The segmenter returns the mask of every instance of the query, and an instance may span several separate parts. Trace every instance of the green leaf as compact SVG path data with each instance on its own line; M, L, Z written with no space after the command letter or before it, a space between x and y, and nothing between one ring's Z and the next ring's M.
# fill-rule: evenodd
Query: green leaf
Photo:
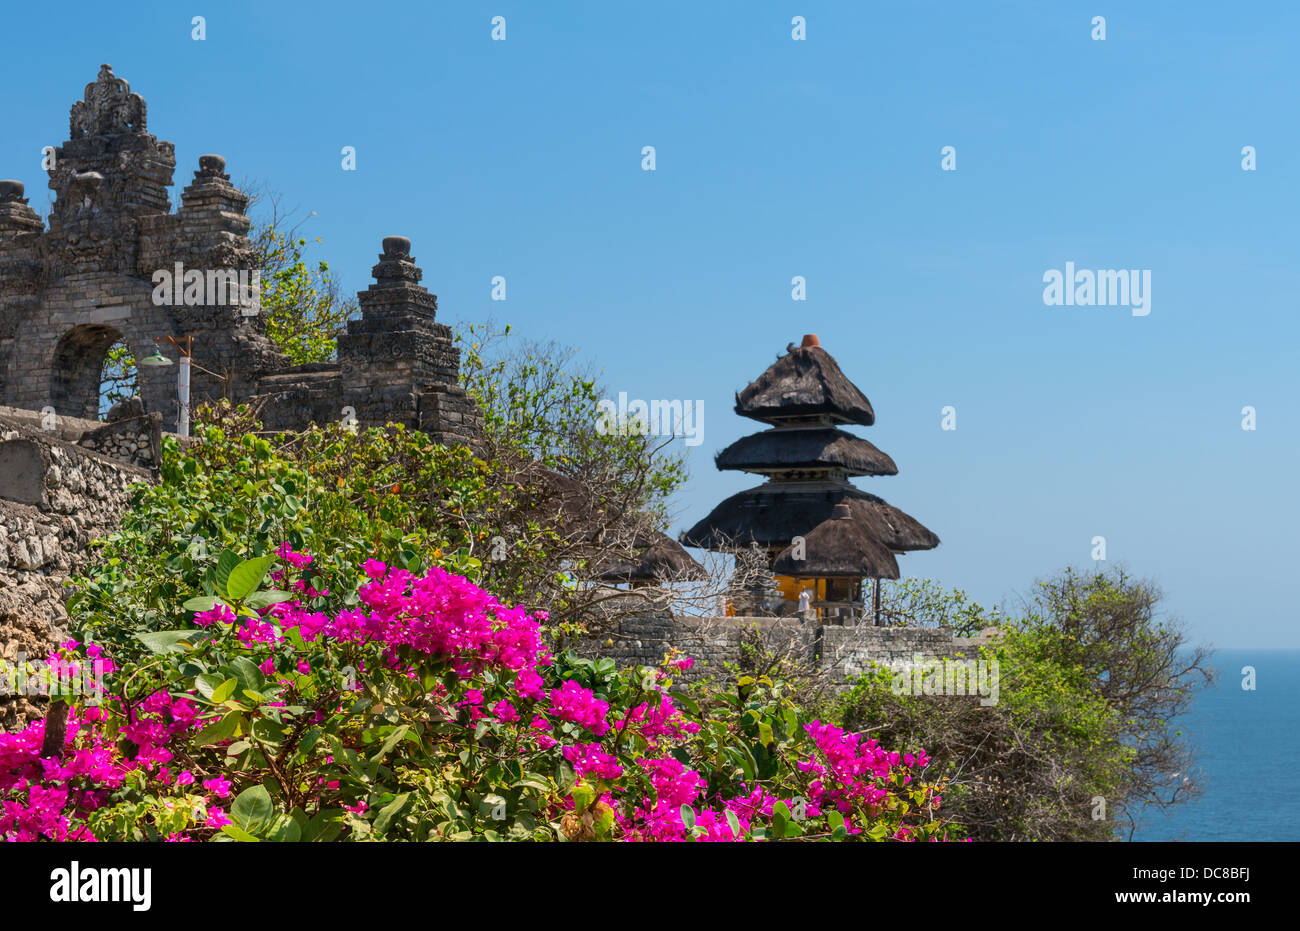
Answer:
M683 823L687 830L693 830L696 822L696 817L694 811L689 805L683 804L680 808L680 815Z
M195 687L199 694L203 697L211 700L211 696L222 683L224 678L221 675L212 673L198 675L195 679Z
M384 758L397 744L401 740L406 737L410 729L410 725L401 725L392 732L387 738L379 751L370 758L371 762L378 762Z
M264 743L277 747L283 740L283 727L275 722L267 718L257 718L252 722L251 729L252 736Z
M300 841L302 834L301 826L290 816L282 814L275 818L267 833L267 840L274 842L292 843Z
M743 834L738 819L733 810L726 809L726 819L732 833L733 840L742 840Z
M598 809L599 813L598 818L594 821L593 828L598 837L607 837L613 828L614 820L614 811L612 807L607 806L603 806Z
M295 596L291 593L280 590L266 590L255 592L245 599L244 604L248 608L259 609L274 604L290 600Z
M411 793L407 792L399 795L381 809L373 821L374 830L378 835L386 832L392 820L409 801Z
M341 832L343 824L341 820L343 813L341 809L331 809L319 813L307 822L302 831L302 840L306 842L330 842Z
M781 838L785 836L787 828L790 826L790 814L788 809L783 803L778 802L774 807L772 819L771 833L774 838Z
M275 560L274 556L267 555L243 561L230 571L226 584L226 595L233 600L242 600L255 591Z
M240 563L240 557L232 551L226 550L221 553L215 568L215 587L223 596L227 594L227 583L232 570Z
M183 609L190 612L201 612L210 610L222 601L216 596L198 596L185 601L182 606Z
M170 652L184 652L192 649L192 643L198 640L204 633L200 630L186 629L149 632L135 632L134 636L144 644L151 652L159 654Z
M222 833L227 835L238 841L245 842L258 842L259 838L250 834L233 823L224 825L221 829Z
M229 671L234 673L238 680L238 685L241 690L259 690L265 682L265 677L254 663L246 657L239 656L229 664Z
M531 772L524 772L521 777L515 784L516 786L530 788L543 792L549 792L551 787L544 776Z
M193 739L196 745L203 746L217 744L234 736L242 719L242 714L237 711L229 711L219 720L205 726Z
M231 808L230 815L233 820L249 832L256 832L269 823L274 811L274 806L268 791L262 785L256 785L242 791L236 798Z
M595 797L595 793L593 788L586 783L574 785L572 796L575 802L574 814L581 814L591 804Z
M224 702L230 698L234 691L238 683L238 678L230 678L225 680L216 688L212 691L211 700L215 703L219 704Z

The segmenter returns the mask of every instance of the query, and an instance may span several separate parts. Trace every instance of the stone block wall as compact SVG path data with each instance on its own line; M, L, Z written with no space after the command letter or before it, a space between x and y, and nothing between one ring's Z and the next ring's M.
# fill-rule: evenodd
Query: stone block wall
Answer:
M993 641L998 632L991 627L974 638L955 638L951 628L841 626L795 617L708 617L674 616L664 611L635 612L612 622L609 628L579 646L579 652L614 658L621 666L658 665L666 652L674 647L697 661L685 678L720 675L726 664L740 664L746 638L757 638L765 650L775 652L813 671L821 672L833 686L843 686L848 680L865 672L871 665L948 658L978 658L980 647Z
M77 424L65 423L56 430L42 430L29 414L0 408L0 657L15 663L22 653L29 659L44 659L51 646L66 636L63 583L87 563L89 542L113 532L129 502L134 484L150 481L151 472L76 445ZM41 717L43 698L0 695L0 729L13 730L29 717Z

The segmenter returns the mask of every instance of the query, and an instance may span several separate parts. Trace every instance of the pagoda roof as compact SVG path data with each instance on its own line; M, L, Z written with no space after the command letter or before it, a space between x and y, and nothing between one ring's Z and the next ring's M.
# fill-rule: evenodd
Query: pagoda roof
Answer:
M788 547L778 555L772 566L774 572L783 575L808 578L846 577L899 579L899 569L894 553L870 534L862 522L853 519L846 506L842 513L822 522L804 536L803 559L794 559L794 546Z
M685 545L717 550L755 542L761 546L785 549L796 535L805 536L833 515L835 505L842 502L849 506L850 519L859 525L869 538L894 551L931 549L939 544L939 538L917 520L881 499L844 482L786 482L772 481L731 496L716 506L709 515L679 537Z
M736 396L735 413L764 422L772 422L786 418L825 415L837 422L852 423L869 426L874 423L874 412L868 399L843 373L833 358L817 344L815 336L805 337L805 346L793 347Z
M812 428L776 428L747 436L734 442L715 457L716 467L721 470L738 470L762 473L802 468L840 468L852 475L894 475L899 471L893 459L869 442L832 426Z
M604 582L663 581L698 581L707 577L702 566L688 554L678 542L660 532L654 532L637 551L623 558L615 557L599 566L593 579Z

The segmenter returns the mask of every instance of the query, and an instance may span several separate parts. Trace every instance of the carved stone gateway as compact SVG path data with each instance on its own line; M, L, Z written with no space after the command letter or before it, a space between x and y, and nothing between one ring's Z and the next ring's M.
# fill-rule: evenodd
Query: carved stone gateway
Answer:
M147 133L146 103L106 64L70 110L70 139L53 151L48 182L56 197L47 224L30 205L21 182L0 180L0 404L92 419L98 413L100 376L105 355L113 344L124 339L137 360L154 353L157 338L193 339L192 402L225 397L237 402L261 399L268 427L286 429L354 417L363 427L393 421L422 430L442 442L475 444L479 422L478 411L458 385L459 356L447 327L435 322L436 297L419 285L421 271L411 262L409 240L389 236L375 271L376 283L360 294L362 318L349 323L336 363L293 367L268 339L262 319L246 300L230 300L211 283L251 278L255 259L249 240L248 196L232 185L223 157L204 154L175 211L168 197L176 164L173 144ZM178 413L176 366L139 369L141 396L146 411L161 413L165 429L174 430ZM171 300L157 300L158 273L191 276L208 285L201 300L179 299L181 280ZM175 351L164 341L163 353L174 357Z

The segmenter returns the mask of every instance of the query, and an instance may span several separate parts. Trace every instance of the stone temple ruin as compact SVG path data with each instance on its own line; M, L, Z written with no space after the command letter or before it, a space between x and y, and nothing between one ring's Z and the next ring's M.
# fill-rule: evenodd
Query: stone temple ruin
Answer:
M262 418L269 429L292 429L354 417L361 426L397 422L421 430L440 442L472 444L479 414L457 382L459 359L449 328L436 322L436 296L423 289L405 237L386 237L371 286L359 294L361 317L349 323L333 363L293 367L266 336L256 297L233 286L242 271L247 282L254 260L249 238L248 196L232 185L221 156L203 155L174 212L167 196L176 164L173 144L148 133L145 101L105 64L71 109L69 140L45 153L55 201L47 222L30 206L21 182L0 180L0 405L89 419L97 417L102 366L109 347L124 339L137 361L154 353L157 339L193 340L192 403L225 397L235 402L262 401ZM175 430L179 412L176 366L138 370L144 412L160 415L162 429ZM177 277L170 301L159 289L159 279Z
M40 655L66 628L62 583L90 559L89 542L113 531L136 483L150 481L160 458L161 433L178 426L178 368L140 367L140 404L106 425L96 421L105 353L123 339L136 359L174 350L168 338L192 347L191 404L220 398L256 404L265 427L283 431L354 418L360 426L401 423L441 443L477 446L481 420L475 404L458 385L459 357L449 328L436 321L437 298L423 287L406 237L386 237L369 287L359 293L360 314L338 338L336 362L294 367L267 337L256 294L231 286L254 270L247 196L232 185L221 156L203 155L175 210L167 197L175 166L174 146L147 132L145 102L105 64L71 111L69 140L45 151L54 204L45 220L30 206L21 182L0 180L0 661ZM718 617L675 616L655 608L626 615L600 644L583 644L623 663L657 663L669 647L683 648L717 672L740 661L755 641L840 683L869 664L939 656L974 657L988 638L953 638L951 628L929 630L828 623L811 610L780 617L753 614L742 603ZM739 442L772 445L768 459L720 457L718 465L834 485L799 518L807 523L757 540L772 550L777 539L827 522L834 538L824 553L812 544L803 574L816 579L897 576L892 553L937 544L922 527L906 540L890 529L907 515L877 507L893 524L868 527L889 553L849 546L847 570L836 534L867 519L827 521L840 498L879 501L848 486L847 475L888 473L888 456L834 428L836 404L794 412L814 417ZM694 565L677 544L665 537L649 540L641 559L606 568L600 581L634 583L657 578L660 563ZM40 702L0 694L0 728L12 728L40 710ZM780 405L807 404L803 377L774 379ZM798 368L818 353L792 347L788 363ZM715 512L693 531L697 536L721 520ZM159 298L159 275L171 284L170 299ZM808 458L809 443L830 445Z

